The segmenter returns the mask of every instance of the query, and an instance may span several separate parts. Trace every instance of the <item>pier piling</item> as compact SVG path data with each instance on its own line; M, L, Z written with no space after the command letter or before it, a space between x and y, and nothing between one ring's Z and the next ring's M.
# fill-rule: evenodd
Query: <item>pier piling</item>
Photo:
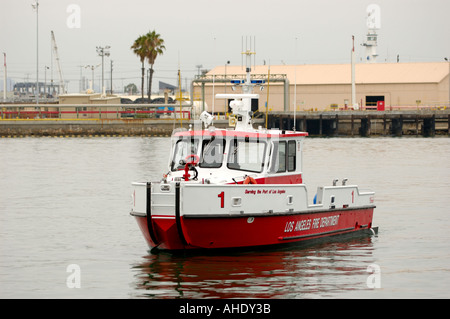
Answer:
M402 136L403 130L403 118L401 114L398 118L393 118L391 121L391 134L394 136Z
M323 112L297 112L296 116L299 130L308 132L310 136L328 137L337 136L360 136L364 137L375 136L397 136L410 135L421 136L450 135L450 110L411 110L407 111L345 111ZM277 128L287 130L292 129L289 119L293 119L292 114L285 112L274 113L269 115L269 123L268 128Z
M435 135L436 130L435 123L435 116L433 115L432 117L423 119L423 136L428 137L436 136Z

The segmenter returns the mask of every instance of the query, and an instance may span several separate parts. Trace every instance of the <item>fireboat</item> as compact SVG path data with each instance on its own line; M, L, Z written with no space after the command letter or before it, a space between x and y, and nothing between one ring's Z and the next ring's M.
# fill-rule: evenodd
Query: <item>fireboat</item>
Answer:
M309 133L276 129L254 128L252 120L251 101L260 97L252 91L255 85L250 76L251 52L247 50L246 79L242 81L242 94L217 94L216 98L231 99L230 106L233 113L230 122L232 126L226 129L219 129L212 126L213 116L205 111L200 115L203 125L200 130L186 129L172 133L168 170L159 181L132 182L131 211L150 249L173 251L249 248L297 244L339 236L365 236L377 234L379 228L372 226L375 193L371 191L361 191L357 185L348 184L346 178L340 182L333 180L332 185L319 187L312 203L308 203L307 188L303 181L302 160L303 141Z

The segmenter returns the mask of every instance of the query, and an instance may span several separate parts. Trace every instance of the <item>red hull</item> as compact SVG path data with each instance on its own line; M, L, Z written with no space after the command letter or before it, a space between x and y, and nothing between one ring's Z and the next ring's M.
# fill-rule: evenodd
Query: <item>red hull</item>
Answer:
M152 221L148 226L146 216L135 216L139 226L149 246L170 250L232 248L275 245L292 243L338 235L349 234L371 228L374 206L359 208L298 213L257 216L234 217L217 215L213 216L198 216L187 218L157 218L160 216L153 216Z

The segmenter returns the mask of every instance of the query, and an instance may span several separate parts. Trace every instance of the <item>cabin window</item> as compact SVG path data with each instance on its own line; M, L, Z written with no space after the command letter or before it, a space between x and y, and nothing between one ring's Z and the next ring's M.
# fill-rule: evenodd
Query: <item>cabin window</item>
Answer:
M288 171L290 172L296 170L296 141L281 141L277 142L274 142L273 147L272 158L272 162L270 171L273 172L280 173Z
M179 170L184 168L184 163L187 156L193 154L197 154L198 146L200 140L191 138L192 139L182 139L177 141L176 143L174 152L171 164L171 170L174 171Z
M199 166L202 168L220 168L222 164L225 146L225 140L222 138L215 138L214 135L211 139L203 140L202 145L202 155Z
M296 141L290 141L288 142L287 163L287 167L288 171L295 171L296 169Z
M278 143L278 166L276 170L277 174L279 172L285 172L286 170L286 142L284 141L282 141Z
M227 168L233 169L254 172L260 172L263 170L264 162L264 156L266 148L266 143L258 140L252 140L247 138L243 139L238 139L236 138L232 140L228 157L228 161Z

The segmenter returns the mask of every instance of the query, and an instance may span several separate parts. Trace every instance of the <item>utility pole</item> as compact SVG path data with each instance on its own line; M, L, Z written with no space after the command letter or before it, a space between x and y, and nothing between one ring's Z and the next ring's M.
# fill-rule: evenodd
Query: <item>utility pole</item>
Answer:
M202 67L204 66L201 65L197 65L195 66L198 70L198 78L200 76L200 72Z
M47 76L46 78L47 69L49 69L49 67L48 66L44 66L44 99L47 99L47 81L46 83Z
M79 90L80 94L83 90L83 83L82 70L84 67L85 66L79 65L80 69L80 73L79 88Z
M6 98L7 84L7 72L6 57L6 53L3 52L4 58L4 84L3 97L3 101L6 102Z
M87 68L91 69L92 73L92 79L90 85L90 89L93 93L94 89L94 70L101 65L99 64L95 66L93 65L86 65L85 68Z
M96 48L98 55L102 57L102 93L103 97L105 95L104 76L104 56L110 56L110 52L108 51L110 48L110 46L107 46L103 47L97 46Z
M110 63L111 72L110 85L110 93L112 96L113 92L113 74L112 76L113 72L113 60L111 60Z
M354 36L352 36L352 42L351 61L351 82L352 106L355 110L356 106L356 94L355 75L355 59L354 40Z

